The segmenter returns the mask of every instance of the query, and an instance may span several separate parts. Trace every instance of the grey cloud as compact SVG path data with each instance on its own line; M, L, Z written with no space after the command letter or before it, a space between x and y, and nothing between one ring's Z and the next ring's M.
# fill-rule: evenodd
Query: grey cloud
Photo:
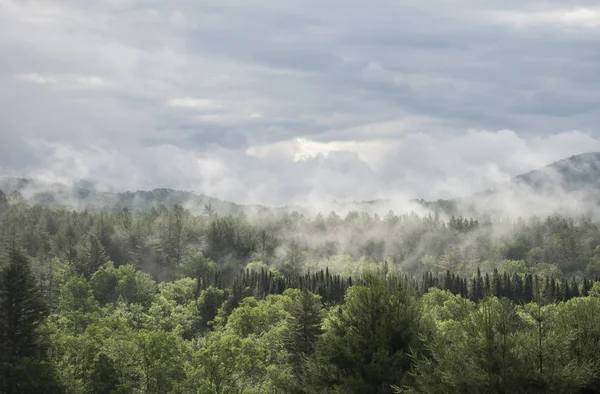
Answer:
M481 149L490 156L476 154L483 142L465 130L515 130L517 138L502 137L514 146L499 151L516 161L510 149L567 130L590 130L594 142L600 115L598 28L560 28L544 22L518 26L490 19L498 11L528 14L571 7L597 7L594 1L469 1L464 3L378 0L374 3L335 0L326 4L312 0L283 2L252 0L209 5L187 0L82 2L73 0L26 1L9 3L0 10L0 103L2 167L36 169L41 165L60 174L69 168L52 149L34 148L28 141L42 141L67 147L88 170L75 173L82 176L102 178L105 185L121 173L101 160L114 157L133 174L136 187L183 186L241 201L284 201L312 193L325 197L373 198L402 188L424 197L459 191L449 176L474 178L473 190L488 185L493 177L476 170L494 161L502 173L513 174L532 166L511 166L492 149ZM246 148L305 138L323 143L388 140L400 148L382 154L383 168L376 168L345 148L298 161L292 158L247 156ZM223 104L219 109L179 108L167 104L170 100L185 98L212 100ZM106 87L66 86L82 76L106 81ZM583 139L559 152L573 154L587 146ZM38 75L56 80L45 84L18 75ZM90 153L88 147L102 145L104 153ZM449 141L454 137L467 148L461 150ZM112 183L126 188L128 183L115 178ZM540 151L523 148L522 155Z
M6 130L11 130L11 125L0 123L0 145L0 176L6 175L2 172L8 170L17 171L21 171L28 167L34 167L39 164L39 160L31 151L25 142L16 135L6 132Z
M310 51L301 51L290 49L287 50L267 51L257 53L254 57L257 62L272 67L278 67L307 72L315 71L316 72L324 72L335 67L339 63L339 59L334 56L322 52Z
M515 108L516 113L531 114L539 114L551 117L569 117L586 113L598 108L600 105L597 101L587 101L572 99L566 96L557 95L552 92L538 92L531 97L529 102Z

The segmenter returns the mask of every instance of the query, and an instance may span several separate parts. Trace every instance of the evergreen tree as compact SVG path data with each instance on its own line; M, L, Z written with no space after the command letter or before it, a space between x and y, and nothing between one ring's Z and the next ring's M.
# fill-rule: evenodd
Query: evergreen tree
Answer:
M514 273L512 277L513 293L512 301L519 303L523 303L525 298L522 277L516 273Z
M333 312L324 324L326 328L317 345L317 351L307 366L305 377L310 380L310 392L320 392L328 388L334 392L369 394L374 393L392 393L392 385L401 385L409 381L408 373L411 363L409 352L419 349L418 331L420 316L417 305L402 280L388 280L379 273L366 275L361 285L355 285L348 290L344 303L337 312Z
M291 361L295 372L300 382L301 380L301 369L303 360L314 353L316 345L317 339L322 333L321 325L323 317L323 310L321 304L320 297L316 296L307 290L303 290L289 310L289 316L287 320L287 330L285 338L285 344L290 356Z
M531 274L527 274L525 278L525 285L524 289L523 302L527 303L531 302L534 298L534 282L533 278Z
M83 248L78 266L78 272L83 275L86 279L90 279L95 272L109 261L103 246L98 237L94 234L89 234L83 246Z
M43 362L44 356L37 330L43 320L47 310L30 268L28 259L15 243L11 242L5 249L4 266L0 272L0 393L12 394L21 393L31 393L44 391L50 393L58 390L50 367Z
M214 320L218 313L219 309L223 303L225 296L224 291L211 286L202 291L198 299L197 304L201 319L198 331L201 332L208 330L210 327L210 323Z

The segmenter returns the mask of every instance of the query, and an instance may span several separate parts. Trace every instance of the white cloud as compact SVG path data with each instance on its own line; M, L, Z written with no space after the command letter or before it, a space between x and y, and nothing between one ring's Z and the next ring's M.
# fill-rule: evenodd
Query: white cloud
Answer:
M65 89L82 88L90 88L90 89L106 87L110 85L106 80L101 77L93 75L45 75L37 73L26 73L24 74L19 74L15 76L16 79L36 84L47 85L53 85L56 87Z
M372 169L377 169L383 164L382 160L383 156L396 148L399 141L390 140L354 141L334 141L324 142L314 141L308 138L297 138L292 140L263 145L255 145L251 146L246 149L246 154L258 158L266 158L270 157L277 158L290 159L296 162L309 160L321 156L326 157L333 152L350 152L356 154L359 159L368 164Z
M57 83L57 81L54 77L44 76L37 73L27 73L25 74L20 74L16 75L17 79L37 84L53 84Z
M498 22L519 27L546 26L553 27L594 29L600 27L600 8L581 8L545 10L525 12L517 11L500 11L490 13L492 19Z
M321 143L304 138L248 148L244 153L226 148L188 149L166 144L143 147L133 145L125 149L116 149L106 139L83 145L65 144L37 140L31 143L41 161L40 166L31 169L27 175L65 183L83 178L93 180L103 187L113 186L123 190L169 187L196 191L235 202L280 205L294 203L325 203L335 200L367 200L379 198L421 198L432 199L464 196L496 186L519 174L535 169L566 157L586 151L600 150L600 140L587 133L574 131L527 139L510 130L494 131L472 130L451 137L435 138L419 133L406 135L401 141L393 143L386 141Z
M96 76L77 76L79 77L75 77L75 79L76 83L83 86L96 87L103 87L108 85L108 84L103 78Z
M174 107L194 109L205 110L212 110L219 109L223 108L223 105L213 100L209 99L198 98L188 97L183 97L177 98L170 99L167 103L169 106Z

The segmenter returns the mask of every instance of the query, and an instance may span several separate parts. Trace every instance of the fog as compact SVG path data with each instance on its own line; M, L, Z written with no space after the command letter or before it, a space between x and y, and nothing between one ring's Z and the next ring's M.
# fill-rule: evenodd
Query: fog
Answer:
M48 206L79 210L120 212L125 207L142 219L152 209L165 206L149 229L143 267L161 278L161 249L154 250L152 245L164 242L162 233L173 220L173 206L180 205L188 212L181 229L197 235L197 240L182 244L183 250L202 251L222 265L248 264L286 271L311 271L326 269L346 275L356 275L371 266L383 264L415 275L428 271L442 273L446 270L469 276L478 267L485 272L512 264L509 260L523 260L523 264L553 275L560 264L568 264L560 254L539 256L533 251L536 247L551 248L557 233L564 244L571 236L582 237L585 231L592 231L587 237L597 237L589 226L600 218L597 200L600 154L589 153L568 158L499 184L494 188L456 199L429 201L398 194L387 200L355 201L320 200L314 196L296 204L280 206L256 205L242 205L191 192L162 189L149 191L123 192L100 190L92 183L83 181L66 184L11 178L4 181L2 187L13 203L18 203L19 199ZM236 249L238 242L250 242L252 250L242 257ZM579 241L589 255L596 248L584 238ZM115 238L128 237L129 230L115 228ZM519 250L521 242L528 242L527 250ZM535 240L531 239L533 233L546 234ZM560 233L565 225L569 230L567 235ZM565 268L572 274L576 268Z

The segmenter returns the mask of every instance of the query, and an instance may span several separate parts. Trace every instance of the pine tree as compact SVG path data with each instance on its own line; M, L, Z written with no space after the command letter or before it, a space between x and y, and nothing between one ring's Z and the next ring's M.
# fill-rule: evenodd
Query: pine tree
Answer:
M552 302L556 302L560 295L554 279L550 279L549 293L548 291L549 296L548 301L552 303Z
M485 275L484 288L484 292L483 290L484 297L487 297L493 295L492 292L490 280L489 275L487 272Z
M534 282L533 278L531 274L527 274L525 278L525 283L524 294L523 303L527 303L531 302L534 298Z
M391 279L378 273L365 275L361 280L361 285L356 285L349 289L345 297L344 303L337 312L330 317L325 325L325 331L318 341L316 353L307 365L305 377L309 382L309 392L322 392L365 393L392 393L392 385L401 385L408 382L411 363L409 352L420 349L418 330L420 316L415 302L403 278Z
M44 317L45 307L38 289L27 258L15 243L11 243L5 252L8 263L0 273L0 322L2 329L2 340L3 354L9 357L25 356L34 356L36 347L35 338L35 330Z
M581 295L585 297L586 296L588 296L589 292L590 288L591 290L591 285L589 279L588 281L587 277L584 277L582 287Z
M514 302L519 303L524 302L524 296L523 281L521 276L516 273L514 273L512 277L513 292L513 296L512 298Z
M289 311L290 314L287 320L287 332L285 338L285 344L290 356L291 361L299 381L301 381L301 369L304 358L313 354L315 350L317 339L322 333L321 325L323 317L323 311L319 297L304 289L300 294L298 298L291 307Z
M573 277L571 283L571 290L570 288L571 297L579 297L580 295L579 286L577 282L576 281L575 277Z
M56 386L53 381L53 376L47 365L41 362L43 354L39 341L37 330L44 318L46 312L46 308L30 268L28 259L16 244L12 242L6 247L4 268L0 272L0 393L34 393L44 387L44 392L56 392Z
M498 272L495 268L492 276L491 291L492 291L491 295L494 296L498 297L502 297L502 289L500 277Z
M78 265L78 270L86 279L90 279L93 274L101 267L108 262L108 257L107 257L103 246L98 237L94 234L90 234L84 243L83 250L81 254L81 258Z

